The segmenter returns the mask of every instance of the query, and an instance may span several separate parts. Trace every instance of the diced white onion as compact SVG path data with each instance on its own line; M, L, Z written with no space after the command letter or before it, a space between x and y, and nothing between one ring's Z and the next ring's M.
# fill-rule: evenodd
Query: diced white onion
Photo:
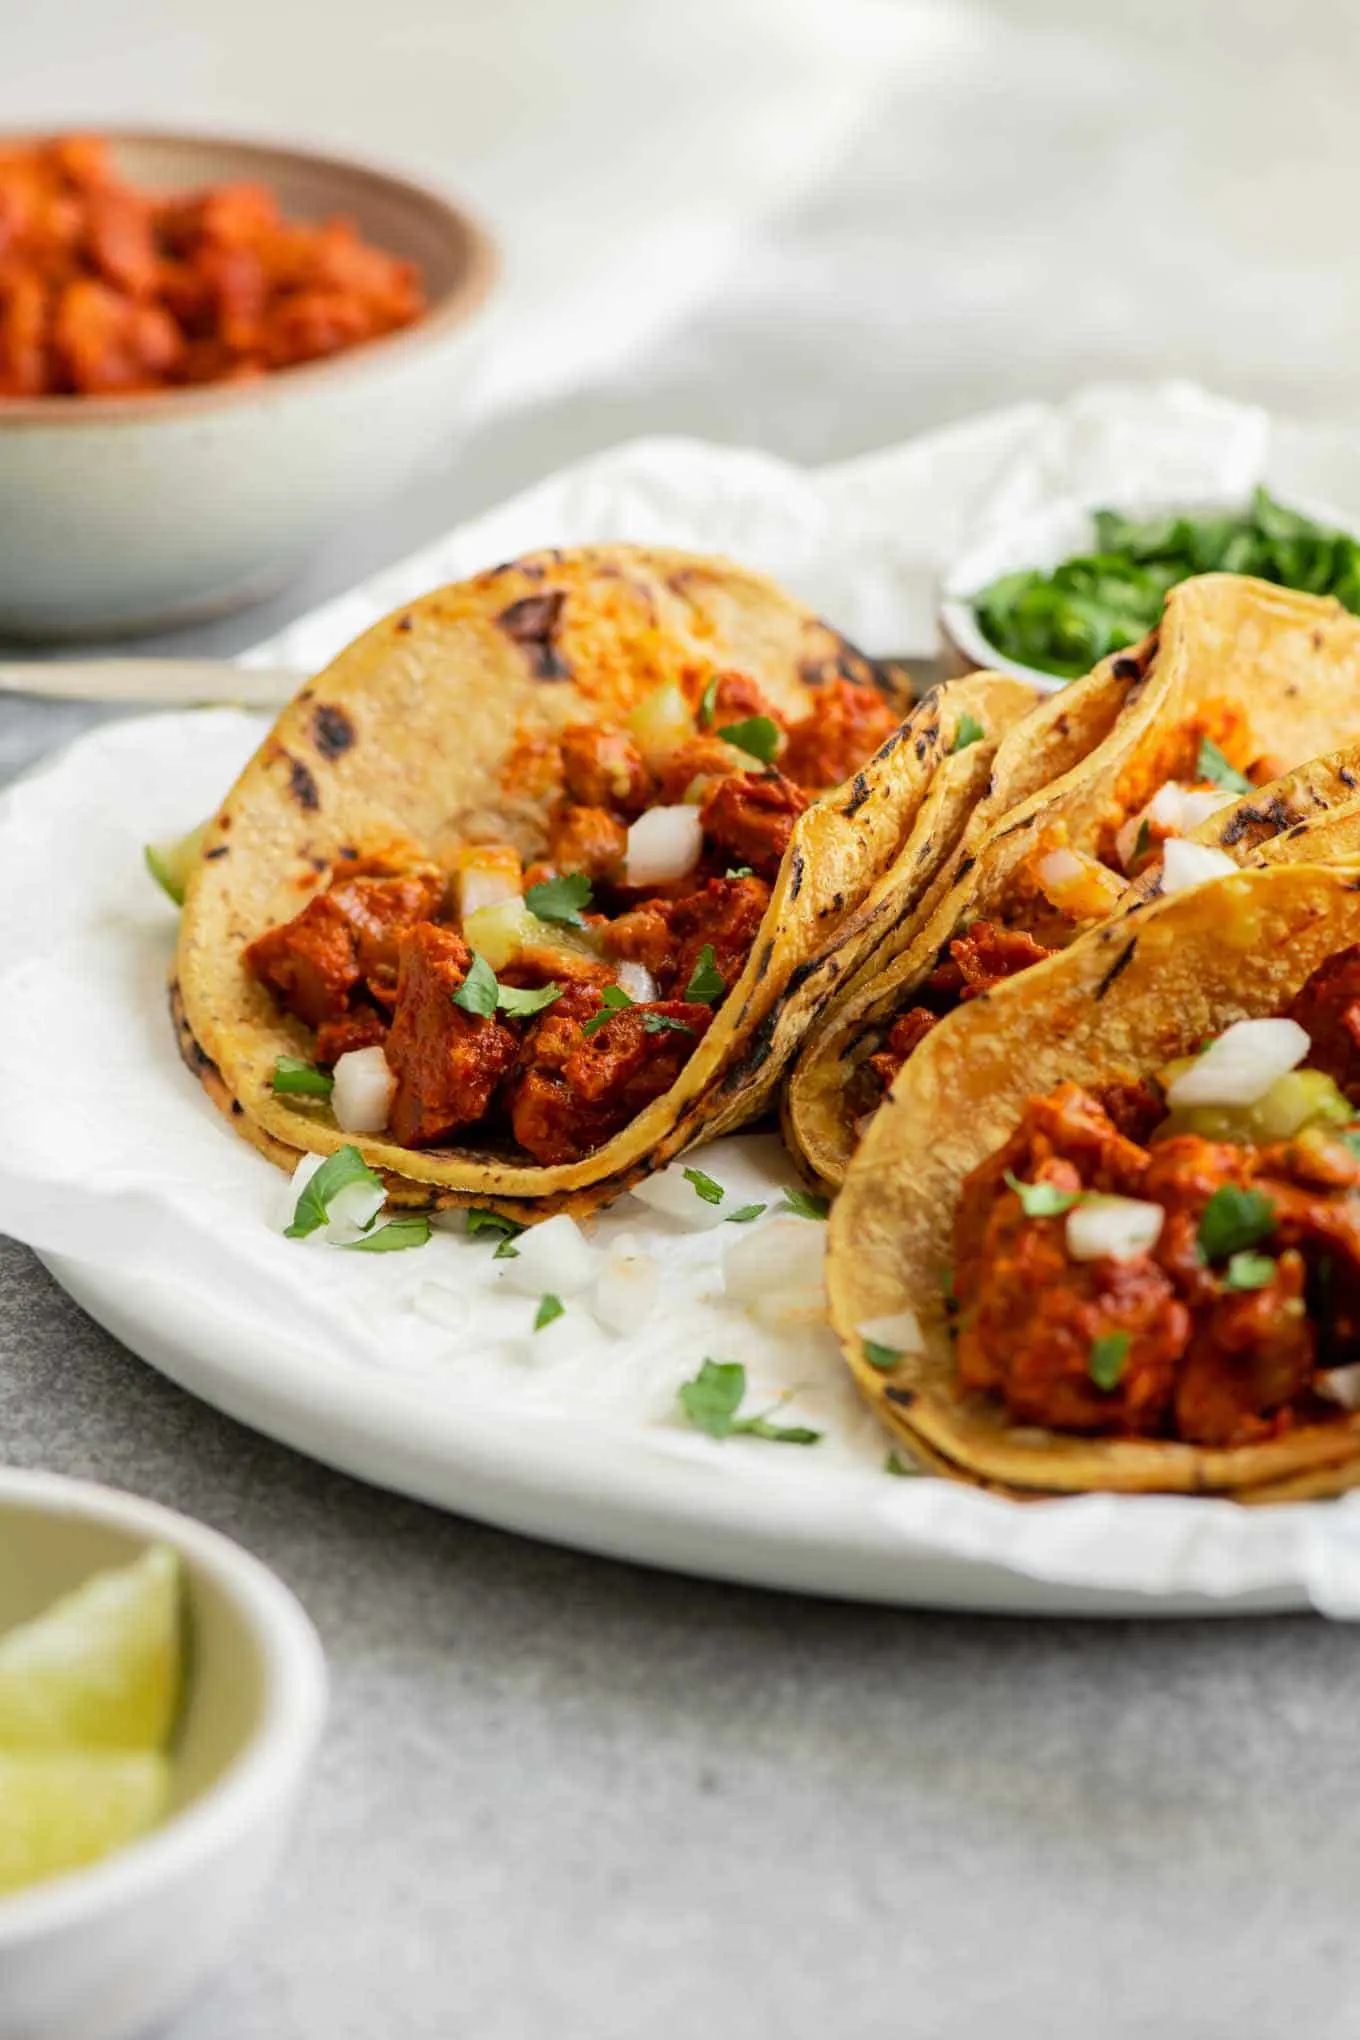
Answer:
M1296 1022L1287 1018L1241 1020L1229 1026L1167 1089L1167 1103L1174 1109L1196 1106L1244 1106L1254 1104L1282 1076L1302 1063L1312 1046L1307 1032Z
M1062 845L1040 854L1034 866L1035 878L1052 905L1078 919L1094 917L1109 911L1123 895L1124 883L1096 860L1082 856Z
M412 1299L412 1307L417 1314L443 1329L460 1332L467 1331L471 1319L467 1298L445 1284L427 1281L418 1286Z
M633 888L678 880L696 867L702 854L703 836L698 810L690 805L651 808L629 827L625 869L625 884Z
M520 897L522 878L509 870L483 866L464 868L460 878L459 891L460 916L464 921L470 915L488 907L494 907Z
M359 1181L348 1184L330 1200L328 1224L316 1237L332 1242L339 1240L347 1241L368 1229L386 1203L386 1191L381 1185L375 1186Z
M1167 838L1164 848L1160 890L1165 894L1177 893L1236 872L1239 868L1226 853L1216 848L1178 837Z
M607 1252L593 1292L592 1307L595 1316L610 1332L626 1337L640 1329L651 1315L659 1293L661 1273L659 1263L632 1237L625 1235L616 1239Z
M656 688L631 711L628 720L630 729L646 762L654 767L695 734L694 718L680 689L672 682L665 682Z
M397 1080L389 1066L382 1046L371 1046L341 1054L334 1066L334 1083L331 1102L336 1122L343 1131L351 1133L376 1133L386 1129Z
M1175 780L1162 785L1142 810L1123 825L1116 839L1117 852L1126 870L1131 863L1144 822L1155 825L1165 837L1189 836L1212 815L1233 802L1235 794L1218 787L1188 787Z
M677 1221L689 1230L703 1231L722 1223L728 1215L740 1202L725 1192L721 1202L714 1204L703 1198L684 1172L686 1167L699 1165L683 1162L671 1164L633 1186L631 1195L650 1210Z
M919 1319L913 1310L905 1309L899 1312L858 1323L856 1330L860 1338L904 1354L918 1354L925 1351L925 1343Z
M1360 1362L1318 1373L1312 1385L1318 1394L1351 1412L1360 1410Z
M1150 1250L1160 1237L1165 1218L1164 1207L1152 1202L1109 1194L1098 1193L1087 1196L1066 1214L1066 1243L1069 1254L1078 1262L1106 1258L1124 1262Z
M520 1293L537 1297L547 1294L574 1295L585 1289L595 1277L600 1263L600 1253L587 1242L575 1220L564 1213L527 1228L515 1238L516 1256L505 1261L504 1285Z
M330 1199L327 1223L305 1238L309 1244L347 1245L366 1231L386 1203L386 1192L382 1186L359 1181L349 1184ZM300 1158L288 1185L279 1213L279 1230L292 1224L300 1194L328 1157L309 1153Z
M822 1269L828 1228L793 1216L769 1221L734 1241L724 1256L723 1275L725 1292L732 1301L752 1309L766 1323L774 1312L783 1321L808 1315L820 1315L826 1306Z
M658 991L656 981L643 964L633 961L623 961L617 967L617 981L622 990L636 1003L649 1003L656 1000Z

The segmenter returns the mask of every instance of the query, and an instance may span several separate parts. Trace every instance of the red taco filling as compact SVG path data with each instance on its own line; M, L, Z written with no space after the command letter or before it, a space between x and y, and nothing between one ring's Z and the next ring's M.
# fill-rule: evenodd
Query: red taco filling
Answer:
M1255 1443L1351 1403L1360 1351L1360 957L1359 946L1333 957L1313 975L1281 1020L1242 1021L1150 1082L1116 1083L1097 1093L1070 1083L1029 1102L1010 1140L965 1179L954 1227L954 1333L958 1386L998 1398L1013 1422L1084 1434L1171 1439L1220 1448Z
M345 1131L386 1131L401 1145L420 1149L472 1137L546 1166L587 1156L673 1085L746 966L797 820L815 798L857 771L897 727L897 711L871 687L839 677L818 689L805 719L782 717L744 674L697 675L689 693L669 683L643 702L624 725L579 724L532 746L534 769L553 790L544 839L529 865L510 842L465 842L444 867L384 856L351 859L297 915L249 944L244 961L282 1008L314 1031L314 1064L336 1071L335 1115ZM274 1088L320 1094L315 1078L279 1070ZM349 1056L366 1057L361 1105L352 1111Z
M963 1002L981 996L1006 978L1064 948L1081 930L1117 909L1129 883L1163 856L1167 842L1192 834L1215 812L1287 770L1279 759L1257 754L1244 711L1229 700L1207 702L1194 716L1174 727L1133 760L1116 788L1114 803L1087 846L1073 844L1065 821L1039 827L1033 849L1016 875L1004 919L976 921L943 949L934 971L856 1072L849 1103L853 1118L872 1113L919 1042L937 1021ZM1183 880L1196 883L1213 873L1202 861ZM1225 874L1233 865L1222 853L1204 851L1200 857L1219 857Z

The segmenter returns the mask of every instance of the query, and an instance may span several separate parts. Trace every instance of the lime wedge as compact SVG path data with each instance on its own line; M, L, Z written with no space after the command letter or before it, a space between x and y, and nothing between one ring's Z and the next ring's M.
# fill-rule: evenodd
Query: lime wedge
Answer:
M180 839L144 845L144 857L147 868L165 893L178 906L182 906L189 877L201 854L207 826L205 821Z
M95 1861L139 1836L157 1821L165 1809L169 1788L169 1766L163 1754L148 1752L46 1752L0 1753L0 1893L8 1892Z
M181 1682L181 1585L178 1556L168 1547L155 1545L128 1567L97 1574L30 1622L0 1637L0 1751L54 1750L81 1747L91 1750L160 1750L167 1744L178 1710Z

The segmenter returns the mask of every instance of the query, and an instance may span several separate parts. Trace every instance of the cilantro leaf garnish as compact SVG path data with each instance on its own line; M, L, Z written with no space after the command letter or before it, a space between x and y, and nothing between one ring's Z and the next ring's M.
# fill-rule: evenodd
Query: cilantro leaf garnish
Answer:
M1275 1275L1276 1263L1273 1257L1244 1250L1231 1254L1223 1284L1229 1290L1243 1292L1256 1291L1267 1287Z
M719 737L743 750L766 766L773 763L779 748L781 733L778 724L766 716L756 716L718 728Z
M727 868L724 875L727 880L736 880L755 876L753 868L749 866L740 866Z
M877 1370L885 1372L893 1370L900 1362L903 1356L900 1350L876 1341L865 1339L861 1341L863 1354L868 1363Z
M1136 835L1131 864L1136 865L1148 854L1150 847L1150 824L1146 817L1141 822Z
M481 1208L469 1208L466 1214L466 1228L469 1236L476 1236L488 1232L504 1239L512 1239L525 1230L525 1226L517 1220L495 1211Z
M716 967L714 946L707 942L702 947L684 994L686 1002L710 1004L724 994L726 989L725 980Z
M986 734L983 724L969 713L965 712L959 718L954 739L950 747L951 755L961 752L982 740Z
M704 1201L715 1206L722 1203L725 1193L722 1186L713 1178L697 1168L686 1167L683 1172L684 1177L692 1186L699 1197Z
M768 1208L767 1203L750 1203L727 1215L726 1222L741 1224L749 1223L763 1214Z
M276 1095L299 1095L329 1099L333 1088L334 1077L306 1060L281 1054L276 1060L272 1078L272 1088Z
M357 1241L346 1243L345 1250L379 1253L398 1251L423 1246L431 1237L430 1219L422 1214L394 1219L366 1234Z
M537 1332L553 1322L564 1314L565 1307L560 1298L553 1293L545 1293L540 1302L534 1319L533 1330Z
M647 1011L643 1017L644 1031L650 1034L658 1034L671 1031L693 1034L695 1030L691 1025L674 1017Z
M1225 1184L1213 1193L1202 1212L1197 1235L1199 1251L1204 1261L1211 1262L1253 1247L1272 1233L1275 1227L1275 1208L1269 1197L1257 1190Z
M512 1017L525 1017L542 1011L562 996L562 987L553 982L539 989L524 989L502 985L497 987L497 1007Z
M830 1199L824 1195L795 1188L784 1191L786 1207L800 1217L811 1220L825 1220L829 1217Z
M480 953L474 952L472 962L459 989L452 996L452 1003L463 1011L475 1017L490 1018L496 1011L499 989L498 982L491 967Z
M1004 1179L1008 1187L1019 1197L1024 1215L1029 1218L1040 1218L1060 1215L1072 1209L1081 1199L1081 1191L1064 1191L1054 1184L1047 1182L1026 1183L1016 1178L1010 1171L1006 1171Z
M822 1433L804 1426L781 1426L771 1422L768 1414L742 1419L737 1414L746 1392L746 1369L739 1363L726 1363L705 1359L696 1377L679 1388L679 1401L692 1426L715 1439L741 1434L793 1445L812 1445L820 1440Z
M512 1237L507 1236L500 1239L492 1254L493 1259L519 1258L519 1250Z
M292 1222L285 1230L285 1238L305 1238L324 1227L328 1221L330 1204L339 1193L351 1185L362 1182L378 1189L382 1188L382 1178L369 1168L357 1147L348 1143L327 1158L306 1184L298 1198Z
M1220 748L1209 737L1203 737L1200 744L1196 764L1196 776L1235 794L1249 794L1254 790L1251 781L1232 766Z
M527 989L501 984L486 959L474 950L472 962L460 987L452 996L453 1004L472 1016L490 1019L499 1009L511 1017L529 1017L542 1011L562 996L562 987L554 982L539 988Z
M600 1029L613 1015L634 1005L634 1000L619 984L606 984L601 991L602 1005L600 1011L582 1024L582 1033L588 1036Z
M701 727L707 728L711 726L713 715L715 711L719 677L715 674L706 685L700 700L698 717Z
M582 872L556 877L530 886L524 896L526 908L539 919L573 927L583 927L582 910L592 902L592 886L589 877Z
M904 1459L898 1451L890 1450L885 1461L884 1472L899 1477L918 1477L922 1469Z
M1116 1331L1096 1338L1092 1343L1088 1363L1090 1377L1097 1387L1106 1392L1112 1391L1122 1378L1131 1345L1131 1335L1126 1331Z

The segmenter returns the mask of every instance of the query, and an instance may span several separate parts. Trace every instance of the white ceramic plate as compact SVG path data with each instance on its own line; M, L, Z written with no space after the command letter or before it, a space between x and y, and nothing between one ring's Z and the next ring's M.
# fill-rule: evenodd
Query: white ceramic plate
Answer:
M732 1243L761 1226L681 1232L627 1199L596 1228L602 1242L630 1232L662 1267L661 1305L630 1338L613 1338L575 1307L541 1339L531 1333L534 1301L511 1290L512 1262L493 1263L486 1243L441 1232L417 1252L370 1257L284 1240L278 1226L289 1186L214 1111L175 1056L163 993L175 917L141 869L143 837L182 831L209 806L256 740L260 724L236 711L216 710L103 727L0 799L0 868L34 875L0 896L0 1226L35 1245L75 1298L138 1354L192 1392L302 1451L375 1482L505 1527L641 1562L771 1586L891 1602L1034 1613L1185 1614L1320 1606L1335 1614L1360 1614L1360 1499L1267 1511L1169 1497L1085 1499L1019 1506L947 1482L888 1476L885 1437L854 1396L829 1333L762 1331L722 1296L721 1268ZM755 1403L792 1391L791 1414L825 1433L815 1449L700 1437L677 1420L676 1390L707 1355L745 1361ZM739 1198L775 1199L791 1175L773 1139L719 1142L704 1163ZM428 1280L446 1291L456 1323L439 1328L412 1306Z

